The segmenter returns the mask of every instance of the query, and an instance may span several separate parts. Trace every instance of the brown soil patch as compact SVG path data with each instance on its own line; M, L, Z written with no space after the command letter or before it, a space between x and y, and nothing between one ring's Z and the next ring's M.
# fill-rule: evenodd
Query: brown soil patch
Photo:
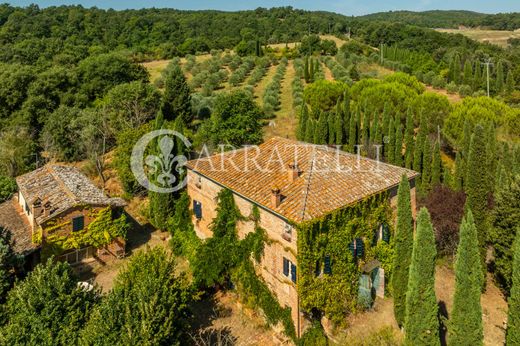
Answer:
M436 89L431 86L425 85L427 91L433 92L443 96L447 97L451 104L452 103L456 103L462 101L462 97L458 94L452 94L448 93L445 89Z

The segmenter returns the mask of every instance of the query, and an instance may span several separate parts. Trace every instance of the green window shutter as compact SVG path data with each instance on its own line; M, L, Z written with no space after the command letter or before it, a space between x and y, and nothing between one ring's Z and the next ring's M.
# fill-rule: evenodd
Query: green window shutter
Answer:
M289 275L289 260L284 257L283 260L283 274L288 277Z
M357 255L356 257L356 250L355 246L354 241L349 244L349 249L351 252L353 259L356 259Z
M389 226L386 224L383 225L382 239L387 243L391 242L390 241L390 237L391 235L390 233Z
M331 262L331 258L328 254L324 259L324 274L331 275L332 273Z
M295 284L296 282L296 274L297 276L296 269L297 271L296 266L297 265L295 265L291 263L291 279Z
M360 238L356 238L356 250L357 256L362 257L364 256L364 243L362 239Z
M73 227L72 231L75 232L80 231L84 229L84 216L79 216L72 219L72 223Z

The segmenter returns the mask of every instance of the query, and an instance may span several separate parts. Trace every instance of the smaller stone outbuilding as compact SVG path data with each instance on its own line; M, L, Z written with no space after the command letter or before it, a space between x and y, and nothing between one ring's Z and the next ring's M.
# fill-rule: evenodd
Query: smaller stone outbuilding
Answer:
M123 208L126 202L119 198L110 198L75 167L55 165L47 165L16 178L18 192L9 200L0 205L0 226L11 232L15 251L25 257L27 266L31 267L38 263L42 257L53 255L59 260L74 264L87 262L97 259L104 262L116 257L122 257L125 253L125 230L124 223ZM107 229L111 239L107 240L97 236L89 229L94 227Z

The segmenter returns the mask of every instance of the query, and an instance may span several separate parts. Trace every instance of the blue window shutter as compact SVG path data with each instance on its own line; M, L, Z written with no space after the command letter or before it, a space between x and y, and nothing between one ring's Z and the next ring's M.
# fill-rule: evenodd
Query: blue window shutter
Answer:
M72 223L73 227L72 231L75 232L80 231L84 229L84 218L83 216L79 216L72 219Z
M296 274L297 276L296 269L297 271L296 266L297 265L295 265L291 263L291 279L295 284L296 282Z
M389 243L390 241L390 233L389 226L386 224L384 224L383 227L382 237L384 242Z
M324 257L324 274L330 275L332 274L331 263L331 257L328 255Z
M357 254L359 257L363 257L364 255L364 244L362 239L360 238L356 238L356 250Z
M193 207L194 213L197 219L201 219L202 217L202 207L201 203L195 200L193 202Z
M349 244L349 248L351 252L353 258L356 259L356 251L354 243L354 241Z
M289 262L284 256L283 261L283 273L285 276L289 276Z

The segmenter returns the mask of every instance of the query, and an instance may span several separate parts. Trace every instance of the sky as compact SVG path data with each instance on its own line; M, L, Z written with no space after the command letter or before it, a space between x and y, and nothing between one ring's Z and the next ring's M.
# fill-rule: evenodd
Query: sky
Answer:
M331 11L347 15L359 15L392 10L403 10L420 11L436 9L449 10L468 10L487 13L510 12L520 12L520 0L497 0L493 1L487 0L344 0L318 1L314 0L286 1L256 1L244 0L240 1L210 0L181 0L177 1L159 0L52 0L38 1L34 0L4 0L12 5L17 6L26 6L32 3L37 4L41 7L64 5L80 4L85 7L91 7L121 9L150 7L183 9L188 10L213 9L232 11L237 10L254 9L258 7L268 7L291 6L302 9Z

